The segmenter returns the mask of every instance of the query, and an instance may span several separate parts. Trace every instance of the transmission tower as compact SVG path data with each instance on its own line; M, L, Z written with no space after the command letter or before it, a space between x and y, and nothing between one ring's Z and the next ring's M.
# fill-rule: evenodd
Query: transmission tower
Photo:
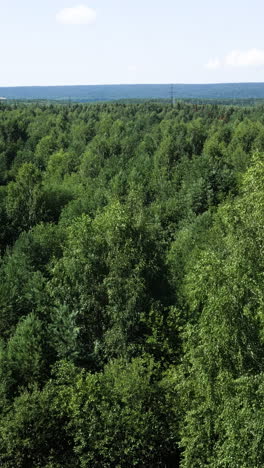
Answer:
M170 86L170 99L172 107L174 106L174 86L172 83Z

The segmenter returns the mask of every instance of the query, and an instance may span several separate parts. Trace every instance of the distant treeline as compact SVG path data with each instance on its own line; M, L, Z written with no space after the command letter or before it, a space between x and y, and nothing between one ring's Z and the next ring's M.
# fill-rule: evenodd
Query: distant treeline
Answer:
M72 103L67 105L37 103L0 105L0 461L2 468L126 468L130 467L197 468L262 468L264 464L263 426L264 354L264 106L234 106L177 102L172 107L169 103L147 102L138 104L120 102L89 105Z
M264 83L224 83L220 84L145 84L123 85L101 85L79 86L55 86L11 87L0 87L0 96L8 99L23 100L50 100L82 102L92 102L109 101L125 99L148 99L169 99L173 96L176 100L187 99L215 99L219 100L232 99L264 99Z
M190 98L178 99L174 97L168 97L170 98L150 99L138 99L134 98L128 99L120 99L110 100L114 104L146 104L153 103L166 105L173 107L184 103L202 105L227 106L239 106L241 107L264 106L264 99L256 98L236 99L214 99ZM81 105L82 104L86 105L87 101L79 101L77 98L76 101L69 99L63 99L59 100L53 99L7 99L0 102L0 108L4 106L9 108L24 105L29 105L36 104L40 106L46 106L59 104L62 105L71 106L77 104ZM96 105L102 104L106 101L102 100L103 101L92 101L88 103Z

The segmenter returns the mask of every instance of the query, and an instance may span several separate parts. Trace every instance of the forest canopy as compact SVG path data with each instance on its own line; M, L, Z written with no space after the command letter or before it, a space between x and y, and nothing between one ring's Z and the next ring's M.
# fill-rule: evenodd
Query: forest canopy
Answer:
M264 356L264 106L244 107L179 102L174 105L149 101L142 103L72 104L0 104L0 463L3 468L90 468L163 467L262 468L264 464L263 436Z

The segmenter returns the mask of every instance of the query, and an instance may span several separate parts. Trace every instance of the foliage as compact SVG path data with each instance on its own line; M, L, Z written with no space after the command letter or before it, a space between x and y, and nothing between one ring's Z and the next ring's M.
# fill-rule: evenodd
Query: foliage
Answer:
M264 223L264 130L263 105L245 107L191 101L174 104L153 102L93 104L5 104L0 107L0 462L4 468L116 467L261 468L264 464L263 442L264 288Z

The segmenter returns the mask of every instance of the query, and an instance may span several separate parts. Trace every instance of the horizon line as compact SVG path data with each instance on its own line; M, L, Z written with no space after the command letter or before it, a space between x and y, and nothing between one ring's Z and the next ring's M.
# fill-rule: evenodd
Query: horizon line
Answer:
M38 85L0 85L0 88L30 88L53 87L78 87L101 86L158 86L167 86L171 85L178 86L197 86L220 85L230 85L253 84L264 84L264 81L236 81L232 82L205 82L197 83L198 82L191 83L180 83L182 82L176 83L172 82L160 83L108 83L99 84L97 83L89 84L61 84L51 85L53 84L45 85L44 84Z

